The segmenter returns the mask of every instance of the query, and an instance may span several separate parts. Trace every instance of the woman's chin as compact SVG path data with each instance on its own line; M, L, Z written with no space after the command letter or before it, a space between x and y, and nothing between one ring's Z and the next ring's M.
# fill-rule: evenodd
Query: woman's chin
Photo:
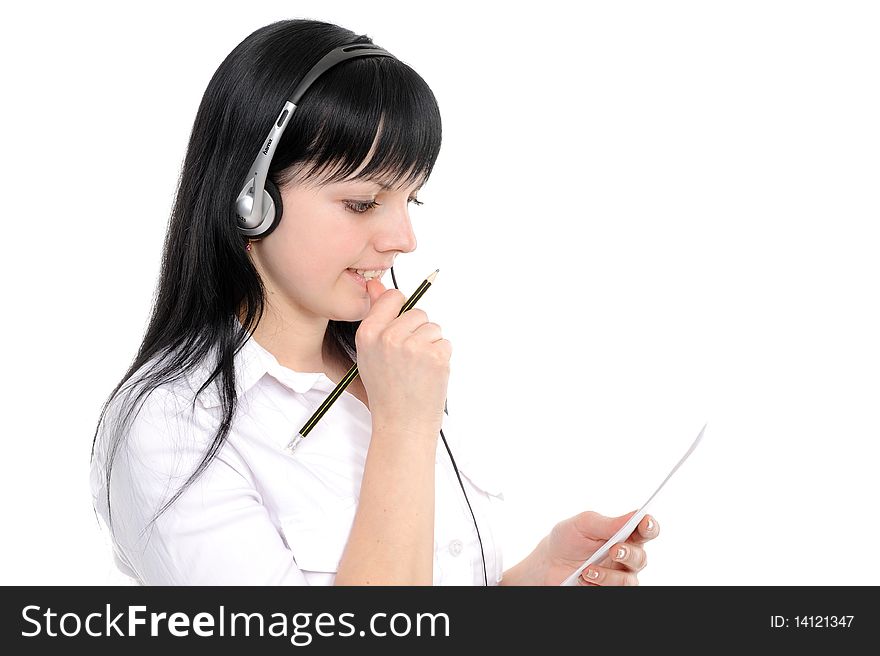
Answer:
M337 303L334 308L335 311L331 317L335 321L355 322L363 320L369 314L370 306L369 296L365 296L360 303L350 300L346 303Z

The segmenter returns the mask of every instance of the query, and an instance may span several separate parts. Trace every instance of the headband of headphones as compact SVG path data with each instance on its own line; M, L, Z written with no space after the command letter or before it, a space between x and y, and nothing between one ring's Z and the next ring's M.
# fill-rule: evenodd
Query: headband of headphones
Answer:
M237 198L235 207L238 224L241 233L248 236L262 235L275 219L275 209L270 197L266 203L264 191L271 161L278 143L300 99L315 80L335 65L352 58L371 56L381 56L394 57L391 53L377 46L369 44L349 44L334 49L321 58L303 78L285 104L250 168L247 180Z

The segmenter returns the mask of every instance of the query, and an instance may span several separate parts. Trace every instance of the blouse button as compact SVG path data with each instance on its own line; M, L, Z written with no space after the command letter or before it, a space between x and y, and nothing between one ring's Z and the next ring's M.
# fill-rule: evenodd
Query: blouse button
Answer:
M463 548L463 544L460 540L456 539L450 542L449 547L449 551L452 556L458 556L462 552Z

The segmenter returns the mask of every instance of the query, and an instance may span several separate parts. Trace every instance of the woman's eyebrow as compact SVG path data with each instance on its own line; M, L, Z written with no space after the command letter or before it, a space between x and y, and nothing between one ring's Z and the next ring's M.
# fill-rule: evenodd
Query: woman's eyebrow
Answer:
M351 179L338 182L339 185L348 184L368 184L373 185L383 190L394 190L395 187L379 180L373 179ZM411 191L415 192L419 191L425 184L427 180L423 180Z
M381 189L386 191L395 189L395 187L376 180L363 180L368 184L373 184ZM412 189L411 193L418 192L424 185L426 181L421 181L417 186Z

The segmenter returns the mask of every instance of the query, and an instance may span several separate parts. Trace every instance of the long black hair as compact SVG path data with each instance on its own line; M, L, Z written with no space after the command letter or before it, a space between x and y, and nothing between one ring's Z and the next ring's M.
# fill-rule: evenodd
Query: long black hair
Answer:
M295 86L324 54L339 46L352 43L373 43L369 37L317 20L295 19L276 22L252 32L224 59L208 83L194 121L163 247L161 270L148 327L132 364L104 403L92 445L91 459L103 427L104 478L109 523L111 466L136 410L157 387L178 380L205 360L212 373L192 399L192 409L198 396L217 378L222 411L220 425L200 463L185 482L154 515L151 524L204 472L226 441L237 407L234 358L262 317L266 290L244 247L248 239L238 232L233 205L259 147ZM339 63L317 79L303 96L275 151L268 177L281 188L304 178L317 185L353 178L379 180L395 187L429 179L441 146L441 122L437 101L425 81L406 63L391 57L362 57ZM356 361L355 333L361 322L329 321L325 340L352 363ZM111 426L104 425L110 402L120 410ZM376 138L376 151L362 171L351 175L365 161Z

